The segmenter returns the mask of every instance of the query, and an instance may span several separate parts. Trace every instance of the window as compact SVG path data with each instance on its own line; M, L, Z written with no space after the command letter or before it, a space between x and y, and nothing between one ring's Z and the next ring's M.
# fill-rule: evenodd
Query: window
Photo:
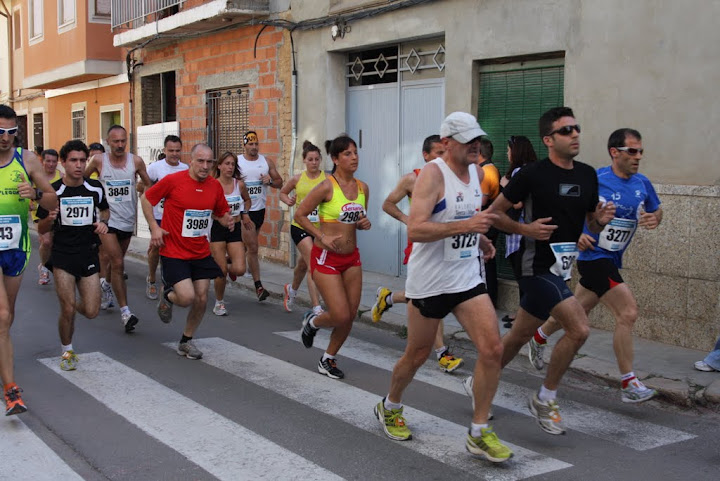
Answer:
M350 53L348 56L346 75L350 87L368 85L397 82L398 78L398 46L387 47Z
M43 113L33 113L33 144L36 149L39 147L44 148L44 132Z
M76 16L76 0L58 0L58 23L59 31L62 32L74 27Z
M28 17L29 29L29 39L31 44L42 39L43 33L43 4L42 0L28 0L29 13Z
M17 115L17 123L18 131L16 137L20 147L28 150L28 132L27 125L28 119L27 115Z
M86 143L86 114L85 107L79 107L73 106L71 118L72 124L72 140L80 140Z
M13 43L14 49L19 49L22 45L22 40L21 42L22 37L21 22L20 9L13 11Z
M538 132L538 118L548 109L563 105L564 73L563 59L552 59L481 66L477 119L494 145L495 154L493 160L502 176L506 174L509 164L507 157L507 141L510 136L522 135L530 138L539 160L547 156L547 149L541 141ZM504 255L505 237L501 234L497 244L498 274L500 278L513 279L512 270Z
M238 154L244 153L243 135L249 128L249 92L246 87L242 88L233 87L227 89L208 91L206 95L207 106L208 144L218 156L223 152L228 151Z
M155 75L146 76L141 78L142 102L142 125L146 125L158 123L176 121L176 87L175 72L171 71Z
M96 23L110 23L111 19L111 0L88 0L88 12L90 21Z

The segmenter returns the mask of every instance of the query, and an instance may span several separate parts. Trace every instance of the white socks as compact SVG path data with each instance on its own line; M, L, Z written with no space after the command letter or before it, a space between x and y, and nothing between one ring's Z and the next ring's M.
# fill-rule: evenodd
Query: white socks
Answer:
M547 403L547 402L555 400L557 395L557 390L550 390L546 388L542 385L538 394L538 399L543 402Z
M470 432L471 436L476 438L481 436L482 434L481 428L482 429L486 429L490 426L487 423L483 424L479 424L471 423L471 425Z
M73 349L72 343L71 343L67 345L62 345L62 349L63 353L67 351L72 351Z

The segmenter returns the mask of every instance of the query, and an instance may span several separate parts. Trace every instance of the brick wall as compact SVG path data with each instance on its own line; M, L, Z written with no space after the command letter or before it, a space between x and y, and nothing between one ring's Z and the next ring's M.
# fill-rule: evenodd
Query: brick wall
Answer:
M287 31L267 27L257 41L256 56L252 50L261 27L242 27L153 48L151 44L137 55L146 71L156 73L163 64L182 66L173 68L176 74L177 117L186 152L196 142L205 141L206 118L205 91L228 87L248 86L249 92L249 125L260 137L260 153L275 162L279 173L285 181L288 177L291 139L290 111L291 107L290 76L290 44ZM266 220L259 237L261 257L281 262L289 260L289 223L286 211L279 206L278 191L272 188L267 201ZM140 125L143 106L136 94L137 109L135 113L136 125ZM136 93L141 85L136 78Z

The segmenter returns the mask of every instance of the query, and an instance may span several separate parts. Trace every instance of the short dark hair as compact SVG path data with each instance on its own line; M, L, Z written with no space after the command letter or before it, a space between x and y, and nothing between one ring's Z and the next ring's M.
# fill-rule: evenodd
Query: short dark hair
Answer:
M89 150L85 143L79 140L68 140L63 146L60 151L59 155L61 160L66 160L68 154L72 151L80 151L84 152L88 157L89 153Z
M642 136L637 130L630 128L622 128L614 131L609 137L607 147L609 152L611 148L624 147L628 136L633 137L640 141L642 140Z
M428 136L423 143L422 150L423 152L428 154L431 152L433 144L442 142L441 141L441 139L439 135L436 134Z
M494 148L492 143L489 139L485 138L480 138L480 154L485 161L491 161L494 153Z
M182 142L179 136L171 134L165 137L163 146L166 147L168 143L169 142L180 143L182 147Z
M98 150L104 153L106 151L105 150L104 146L100 143L94 142L96 143L92 143L88 146L89 150Z
M43 150L40 155L42 160L43 159L44 159L46 155L50 155L52 156L59 157L59 156L58 152L54 149L45 149L47 150Z
M539 120L538 124L540 137L548 136L552 130L552 124L556 121L563 117L574 117L574 114L571 108L567 107L554 107L543 113Z
M4 104L0 104L0 118L2 118L10 120L15 120L17 119L17 115L15 111L10 107L9 106Z
M125 131L127 134L127 130L122 126L118 124L114 124L110 126L107 131L107 135L109 136L112 131L117 129Z
M348 136L344 135L336 138L331 141L328 147L328 152L331 158L336 158L351 145L357 146L356 142ZM336 169L336 165L335 163L331 172L334 173Z

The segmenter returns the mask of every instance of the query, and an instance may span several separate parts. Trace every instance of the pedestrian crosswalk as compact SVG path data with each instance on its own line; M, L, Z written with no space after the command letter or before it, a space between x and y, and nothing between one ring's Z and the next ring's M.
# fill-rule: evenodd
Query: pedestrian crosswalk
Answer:
M593 407L562 398L561 403L563 417L568 428L577 431L631 448L638 451L642 451L694 438L694 435ZM350 337L342 347L341 356L359 361L384 370L391 370L402 353ZM534 391L511 383L501 382L493 402L494 405L528 416L527 401ZM434 363L430 362L416 373L415 379L457 393L465 394L458 377L449 376L436 368ZM313 346L325 349L329 340L329 331L318 331ZM275 333L294 341L300 342L300 338L296 330ZM626 434L633 433L632 437Z
M258 479L338 480L350 476L333 471L334 465L316 459L291 443L278 444L278 439L245 426L242 420L219 412L177 391L172 382L163 383L163 368L157 365L150 376L102 352L83 353L78 371L60 371L58 358L39 358L42 364L149 437L165 445L214 477L221 480ZM245 385L251 385L297 405L337 426L337 430L361 432L365 439L374 436L382 450L402 449L466 476L493 481L519 480L573 468L566 457L542 444L527 445L527 438L505 431L498 433L505 442L523 438L522 445L508 443L516 457L499 467L470 456L462 446L468 427L415 407L410 402L405 411L414 440L401 443L386 439L372 409L384 393L370 392L345 381L334 381L318 374L314 365L297 365L218 337L195 339L197 346L206 356L192 368L211 369ZM625 448L642 451L692 439L692 434L580 403L565 401L562 409L569 428ZM18 417L3 419L0 425L0 451L6 461L4 468L19 469L25 479L83 479ZM399 351L350 337L340 351L343 356L388 372L401 355ZM527 416L526 400L532 390L503 381L494 402L495 406ZM430 363L418 371L416 379L437 388L465 397L459 376L446 375ZM299 331L275 332L282 343L293 346L284 339L299 342ZM320 331L314 340L316 348L325 348L329 333ZM137 393L142 393L142 408L138 408ZM165 343L166 348L176 349L177 343Z

